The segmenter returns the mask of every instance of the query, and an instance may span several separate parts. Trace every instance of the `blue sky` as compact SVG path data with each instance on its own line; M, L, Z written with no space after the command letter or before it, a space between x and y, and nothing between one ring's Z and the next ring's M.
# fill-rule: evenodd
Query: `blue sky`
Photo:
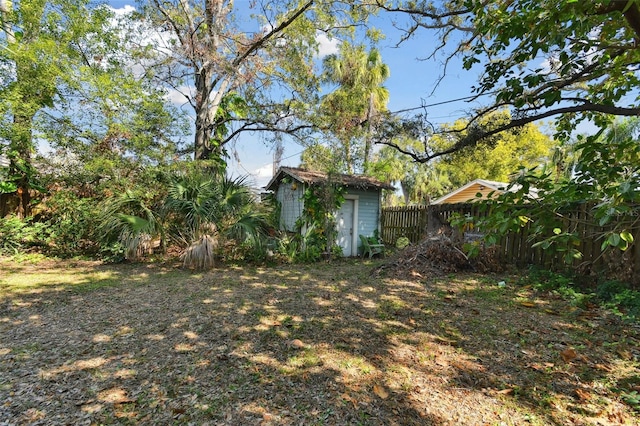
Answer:
M438 41L433 33L421 32L414 38L395 48L401 34L393 26L389 16L377 18L374 23L387 37L379 43L378 48L381 52L383 61L390 67L390 78L384 83L390 93L388 108L392 112L426 105L439 104L471 95L471 87L475 81L474 74L463 70L459 61L450 63L447 70L447 75L434 92L435 85L442 72L441 58L433 59L420 59L427 57ZM249 175L258 187L265 185L271 176L273 154L270 147L265 144L258 135L241 135L234 147L239 161L232 157L229 162L229 172L235 175ZM474 105L463 101L440 104L426 109L430 121L435 124L450 122L463 117ZM299 155L304 147L292 141L285 141L282 165L296 167L299 163ZM116 9L128 6L135 7L135 3L127 0L111 0L110 5ZM248 4L249 0L237 0L236 9Z

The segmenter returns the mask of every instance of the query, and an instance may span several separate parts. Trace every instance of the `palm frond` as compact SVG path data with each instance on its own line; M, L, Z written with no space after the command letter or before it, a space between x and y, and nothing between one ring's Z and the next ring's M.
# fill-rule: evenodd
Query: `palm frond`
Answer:
M218 242L216 238L209 235L203 235L201 238L188 247L183 256L183 267L190 269L201 270L211 269L214 265L215 250L218 246Z

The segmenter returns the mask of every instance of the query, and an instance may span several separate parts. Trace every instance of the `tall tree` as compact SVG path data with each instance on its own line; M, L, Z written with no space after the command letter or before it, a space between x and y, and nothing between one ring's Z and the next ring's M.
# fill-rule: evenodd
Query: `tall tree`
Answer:
M241 11L231 0L172 0L168 1L146 0L143 4L143 17L156 28L165 44L161 49L165 54L164 59L148 69L173 89L180 90L195 112L194 159L199 160L218 159L224 156L224 146L243 131L264 131L296 133L309 127L299 119L314 101L317 83L313 70L314 58L318 51L317 37L320 31L329 32L338 25L344 27L359 18L362 9L355 7L350 10L333 8L335 2L310 0L260 1L243 4ZM242 110L224 109L225 99L231 95L242 100Z
M9 170L0 191L17 195L17 214L28 217L31 206L31 194L40 174L33 165L36 143L43 143L57 150L55 161L50 164L54 170L47 170L49 178L60 179L70 171L78 173L75 182L85 180L95 187L100 179L112 182L120 180L121 188L130 184L141 165L165 163L176 154L176 144L185 128L180 122L180 114L166 104L165 93L136 74L130 53L129 34L121 29L113 10L105 6L93 6L86 0L27 0L13 5L5 0L0 8L2 15L3 47L0 51L0 94L0 139L6 140L4 154L10 159Z
M89 32L94 32L103 17L96 17L87 11L87 2L80 0L25 0L14 4L8 0L0 0L1 35L0 62L0 138L6 141L4 154L9 160L9 179L3 186L3 192L15 195L17 214L22 217L29 216L31 207L31 194L35 173L32 163L32 154L34 150L33 121L37 113L52 104L57 91L57 80L63 77L70 62L78 59L77 47Z
M353 173L355 169L352 148L352 144L364 138L364 144L362 156L362 170L366 173L368 168L371 152L371 137L373 125L380 112L386 111L386 107L389 97L389 92L382 84L387 80L390 74L389 67L382 62L382 58L378 50L374 48L367 52L364 45L354 45L347 42L342 42L339 54L328 55L323 62L323 72L322 79L325 83L338 85L334 91L326 95L322 101L323 112L329 122L329 126L343 145L348 172Z

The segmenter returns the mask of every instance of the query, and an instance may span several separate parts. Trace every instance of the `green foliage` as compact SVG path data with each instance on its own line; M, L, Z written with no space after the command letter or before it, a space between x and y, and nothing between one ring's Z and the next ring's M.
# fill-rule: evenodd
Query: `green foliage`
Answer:
M399 128L388 122L389 128L381 132L381 139L392 145L383 147L377 154L371 169L374 176L384 181L399 181L405 197L405 203L428 204L435 199L478 178L508 182L521 168L531 168L543 164L550 155L554 141L542 133L537 125L529 124L521 128L506 131L485 139L476 145L453 151L431 162L414 162L407 153L420 156L422 151L437 152L449 150L456 146L473 131L492 128L509 121L511 116L508 111L498 111L472 123L467 120L459 120L454 123L441 126L441 133L435 134L420 120L405 123Z
M302 197L304 208L296 224L296 230L304 236L299 244L303 254L303 260L312 261L320 259L323 253L332 253L336 234L336 227L335 214L344 202L344 196L345 190L344 186L333 183L330 175L327 182L307 187Z
M589 302L593 299L594 294L590 292L586 293L577 287L573 279L569 276L542 269L533 268L529 273L528 280L533 284L533 288L539 291L551 292L556 294L574 306L581 307L586 307Z
M322 98L320 108L321 118L325 127L328 126L340 145L336 151L340 153L337 158L343 160L346 173L353 173L360 164L363 172L367 174L371 153L371 129L381 112L385 112L389 97L388 90L382 85L390 74L389 67L383 63L379 51L374 48L367 52L364 45L355 45L343 40L339 53L326 56L323 60L323 73L320 79L325 83L338 85L336 89ZM323 170L336 169L335 166Z
M135 260L149 253L152 248L152 240L159 239L163 246L165 235L164 224L158 212L158 207L147 204L145 197L128 190L121 194L110 198L104 201L101 206L101 214L98 219L99 223L98 232L102 239L102 243L107 245L117 242L117 246L124 249L125 258Z
M575 306L585 308L590 303L596 303L626 320L637 321L640 317L640 291L634 290L626 283L618 281L604 281L593 290L577 285L575 279L568 275L534 267L529 272L521 281L521 284L532 285L535 290L555 293Z
M164 197L153 200L150 193L138 193L127 191L120 195L107 199L103 205L99 228L105 243L117 243L124 248L126 258L134 259L148 253L157 245L159 249L164 249L170 241L184 248L205 240L207 250L192 250L188 253L206 253L209 257L213 250L221 250L219 254L232 260L245 259L250 251L264 255L263 238L266 227L266 215L256 206L253 194L243 178L232 179L216 174L206 173L196 169L175 176L171 179Z
M47 233L47 253L60 257L67 258L82 255L88 255L95 254L104 248L100 247L99 240L96 235L98 223L95 218L99 216L98 204L94 199L79 197L71 191L61 190L54 193L47 197L39 207L42 211L40 220L45 222Z
M404 204L429 204L432 199L449 191L452 187L448 175L432 164L418 163L410 160L410 158L393 148L385 146L376 153L370 167L370 174L384 182L399 181L404 197ZM393 141L402 149L413 151L419 150L422 145L420 140L403 137L399 137ZM392 194L384 194L386 198Z
M519 232L525 229L533 246L557 254L568 266L578 259L586 266L580 247L583 238L598 240L601 249L606 252L612 248L626 250L634 243L632 231L640 213L640 192L636 191L640 184L638 172L640 166L640 145L637 141L639 121L635 119L621 123L612 123L612 129L606 133L579 139L574 149L575 153L573 175L570 179L559 179L549 169L523 171L506 193L482 202L482 210L489 213L486 217L474 219L479 227L485 232L489 243L495 243L501 236L511 232ZM593 231L586 236L581 230L587 227Z
M590 122L603 132L609 127L613 116L637 117L640 113L637 91L640 81L640 52L635 45L640 33L640 4L636 1L613 1L589 2L570 0L499 0L488 2L459 0L443 2L419 1L400 1L392 6L381 3L380 8L397 8L409 14L406 31L407 39L426 29L439 39L431 55L444 55L446 63L462 56L463 68L480 77L472 88L474 101L487 101L472 113L464 136L457 130L431 128L421 134L426 146L419 152L404 152L417 161L426 162L484 142L503 132L509 132L550 117L556 117L556 138L564 142L570 140L580 122ZM428 143L430 134L444 134L457 137L452 147L436 149ZM489 126L482 125L482 120L506 108L513 112L511 119ZM415 117L400 121L398 128L416 122ZM379 142L394 146L388 137ZM443 72L454 68L445 66ZM386 132L390 136L398 133Z
M1 12L4 47L0 52L0 138L9 143L5 153L10 162L8 174L3 178L2 192L14 192L18 201L18 213L22 215L28 214L32 206L30 198L32 188L44 193L44 188L38 184L38 178L31 154L35 151L35 135L40 140L56 143L62 140L51 136L51 131L64 128L65 132L81 139L91 132L92 122L108 116L104 110L83 122L71 119L68 112L91 110L78 99L87 100L86 93L93 103L97 97L106 105L114 100L95 87L105 88L105 79L90 79L97 74L106 75L119 69L130 69L113 66L126 50L116 41L118 37L112 23L113 14L104 6L92 7L84 0L27 0L19 2L7 2L8 9ZM127 88L135 79L129 77L128 84L117 84L117 90L128 95ZM123 109L118 116L126 116L130 109ZM140 102L141 98L130 97ZM110 58L101 63L104 57Z
M522 127L502 132L489 138L485 138L476 145L442 156L435 164L434 169L447 176L449 184L448 191L462 186L477 178L506 182L521 169L530 169L543 164L550 155L554 141L542 132L537 124L528 124ZM436 150L446 150L457 144L468 135L471 130L467 127L471 124L466 120L459 120L451 125L444 125L441 130L448 133L441 135L435 135L430 142ZM491 128L496 127L511 120L511 113L503 110L484 116L473 124L483 128Z
M598 299L602 302L603 306L611 310L618 315L626 319L636 320L640 319L640 291L632 288L627 284L619 281L606 281L597 286L596 293Z
M344 160L343 155L341 155L341 151L332 147L317 143L307 146L301 154L300 161L300 168L307 170L324 172L328 170L346 171L347 167L343 164Z
M14 215L10 215L0 219L0 254L5 255L13 255L29 249L37 245L41 245L46 238L46 224L35 222L31 219L23 219Z
M623 392L621 393L621 397L625 403L626 403L634 409L639 412L640 412L640 394L636 390L628 392Z

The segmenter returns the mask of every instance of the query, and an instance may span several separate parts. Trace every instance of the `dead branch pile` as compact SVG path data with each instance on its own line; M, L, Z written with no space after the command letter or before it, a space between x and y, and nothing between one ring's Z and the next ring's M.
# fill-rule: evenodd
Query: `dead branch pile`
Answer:
M498 254L493 248L481 248L479 255L472 257L467 256L460 246L456 245L449 237L443 234L428 237L417 244L411 245L389 257L385 263L377 268L374 272L379 274L384 271L386 275L392 275L398 277L423 277L444 275L450 273L467 271L474 272L497 272L504 269L498 258Z

